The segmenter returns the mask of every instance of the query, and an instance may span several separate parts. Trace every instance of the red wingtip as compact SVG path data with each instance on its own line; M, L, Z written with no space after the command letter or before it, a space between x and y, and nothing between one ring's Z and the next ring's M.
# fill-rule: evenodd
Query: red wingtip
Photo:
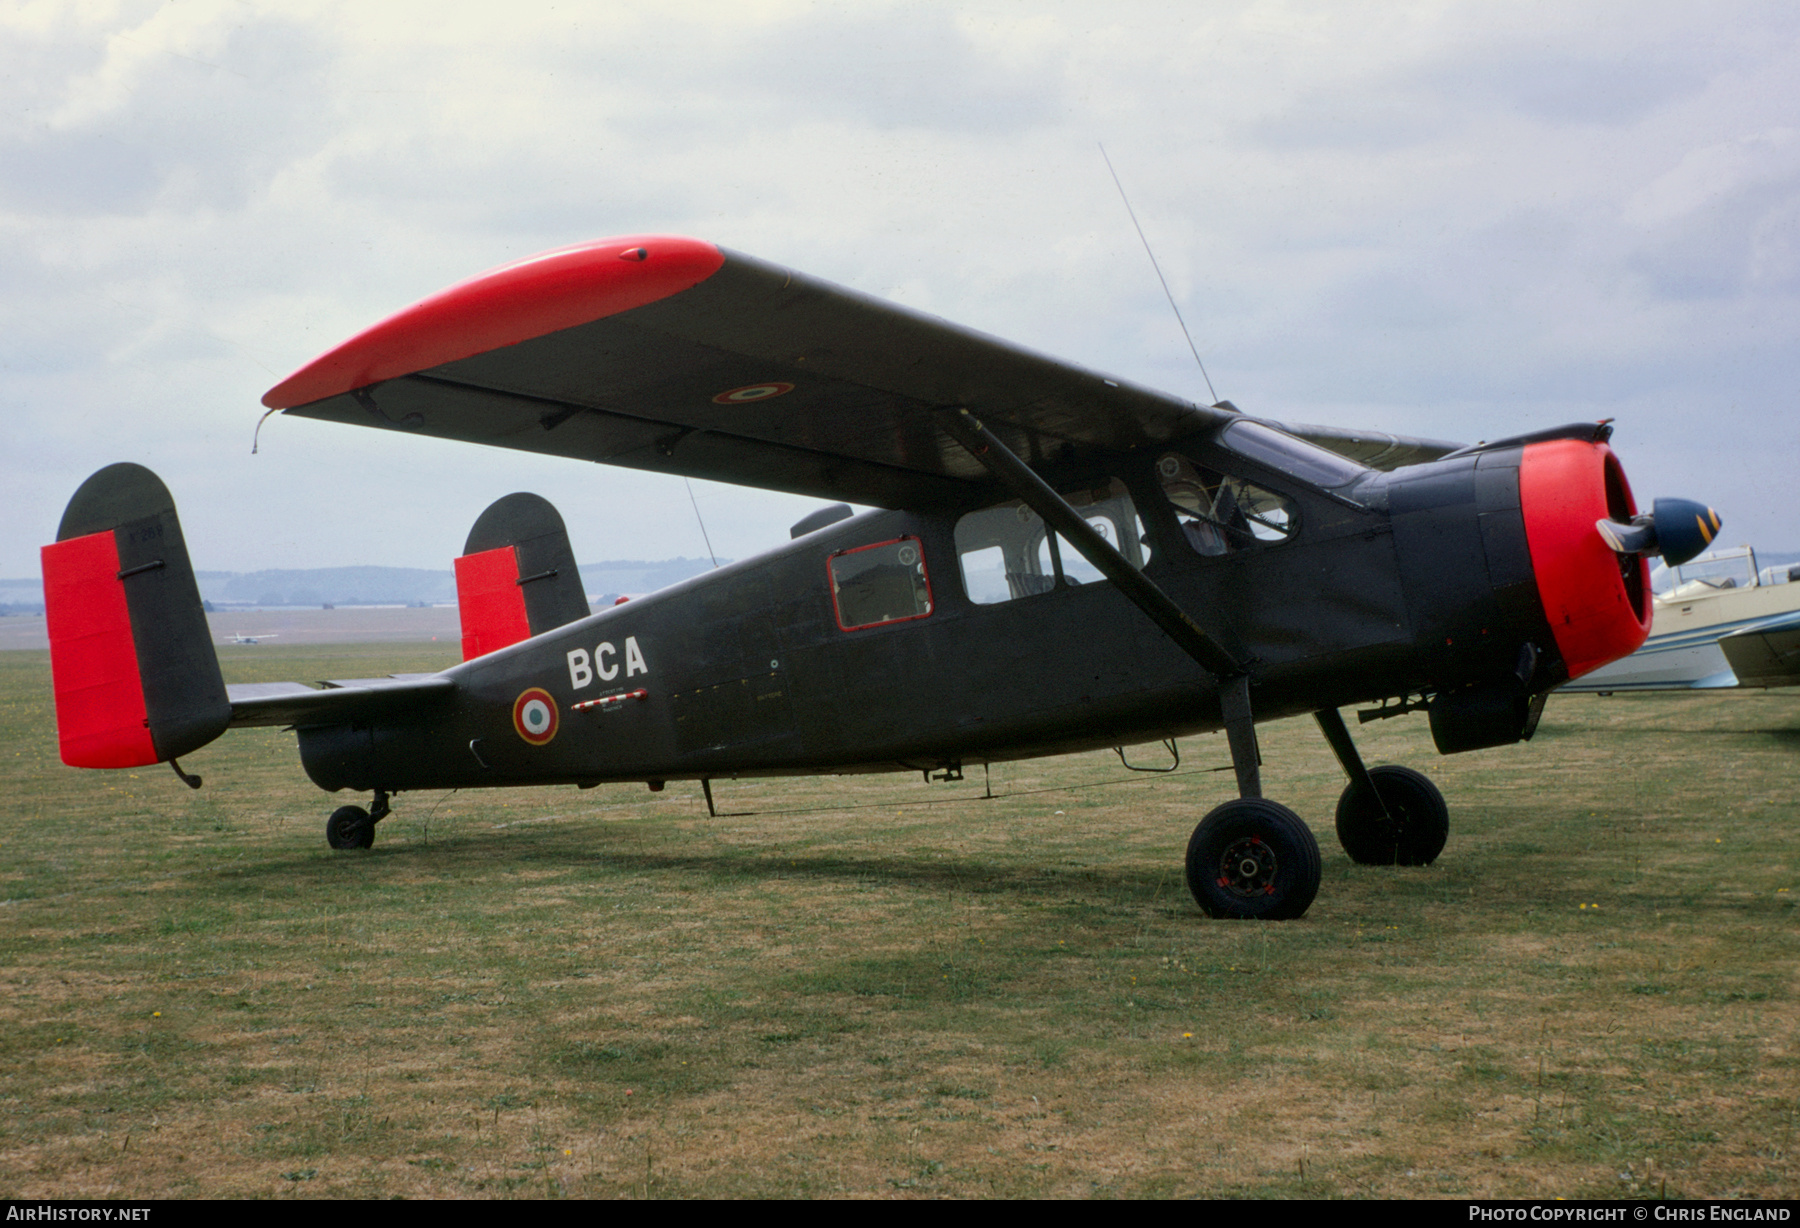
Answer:
M491 269L405 308L312 361L267 392L261 402L272 409L293 407L596 320L669 297L708 278L724 264L724 256L714 245L690 238L651 235L610 238L552 250Z

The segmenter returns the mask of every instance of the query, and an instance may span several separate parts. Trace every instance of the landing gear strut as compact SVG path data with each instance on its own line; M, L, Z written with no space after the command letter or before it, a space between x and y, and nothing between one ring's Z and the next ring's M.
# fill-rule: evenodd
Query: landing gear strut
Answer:
M339 850L366 849L373 845L375 824L390 814L389 793L378 789L373 796L370 810L365 810L359 806L351 805L338 808L329 816L326 827L326 837L331 848Z
M1414 770L1397 766L1364 767L1338 711L1326 708L1315 716L1350 780L1340 798L1336 813L1336 827L1341 845L1352 860L1362 864L1418 866L1431 864L1446 845L1448 830L1448 809L1442 794L1428 778Z
M1282 920L1301 917L1315 898L1321 879L1321 859L1317 842L1308 826L1290 809L1260 796L1260 756L1249 699L1247 675L1225 681L1221 694L1221 707L1241 797L1215 808L1197 826L1188 844L1185 873L1190 891L1204 913L1215 918Z
M1092 524L963 407L946 407L938 423L975 459L1047 523L1204 670L1218 686L1222 721L1228 740L1241 798L1212 811L1196 830L1188 848L1188 883L1202 909L1212 916L1274 919L1300 917L1315 896L1320 880L1320 858L1312 833L1292 812L1261 797L1260 760L1250 699L1251 663L1192 618L1150 578L1124 558Z

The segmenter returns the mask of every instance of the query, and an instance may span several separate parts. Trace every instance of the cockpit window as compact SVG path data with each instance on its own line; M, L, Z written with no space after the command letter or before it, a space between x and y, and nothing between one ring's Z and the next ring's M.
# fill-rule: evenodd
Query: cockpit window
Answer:
M1366 472L1366 468L1337 453L1259 423L1245 420L1232 423L1221 435L1221 442L1234 452L1320 487L1329 489L1344 485Z
M1193 464L1187 457L1171 453L1159 458L1156 471L1164 492L1176 511L1186 541L1198 554L1214 556L1287 540L1297 528L1296 512L1292 500L1247 481Z

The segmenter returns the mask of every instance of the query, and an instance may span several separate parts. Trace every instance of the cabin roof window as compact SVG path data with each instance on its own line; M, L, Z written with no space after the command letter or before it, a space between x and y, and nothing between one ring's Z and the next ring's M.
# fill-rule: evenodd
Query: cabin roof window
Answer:
M844 551L828 556L828 568L836 618L841 629L848 631L925 617L933 611L933 599L921 541L918 537L908 536Z
M1232 423L1221 435L1220 441L1232 451L1319 487L1330 489L1347 484L1368 471L1365 467L1337 453L1257 422L1243 420Z

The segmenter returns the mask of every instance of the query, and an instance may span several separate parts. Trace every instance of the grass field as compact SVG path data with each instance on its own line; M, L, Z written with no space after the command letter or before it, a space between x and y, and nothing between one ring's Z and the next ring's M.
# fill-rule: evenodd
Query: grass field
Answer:
M995 768L988 801L978 767L959 785L896 777L721 783L715 820L692 785L404 795L369 852L331 853L322 837L331 799L305 781L289 733L238 731L183 763L207 782L192 794L166 768L80 773L57 763L45 653L0 653L0 977L0 1194L7 1197L360 1196L1792 1196L1798 1191L1796 1018L1800 695L1553 699L1533 744L1440 760L1420 716L1362 727L1365 755L1432 773L1452 805L1451 843L1434 867L1399 870L1352 866L1330 829L1341 774L1309 720L1264 727L1265 787L1313 823L1325 852L1324 887L1305 919L1276 925L1206 921L1186 894L1179 863L1191 826L1229 793L1222 737L1188 739L1180 775L1135 776L1104 753ZM222 650L231 681L358 675L449 664L454 645L326 649L267 646Z

